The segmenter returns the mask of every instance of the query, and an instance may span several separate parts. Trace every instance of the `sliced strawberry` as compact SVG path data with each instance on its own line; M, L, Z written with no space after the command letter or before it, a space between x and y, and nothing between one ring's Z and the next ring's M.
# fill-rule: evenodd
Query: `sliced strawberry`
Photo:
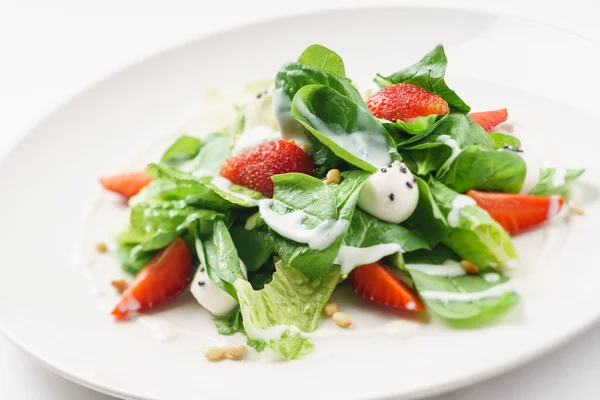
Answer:
M449 107L447 102L439 96L431 93L424 89L416 85L400 83L383 88L373 95L367 102L368 107L375 117L393 121L401 120L405 122L414 118L432 115L445 115L449 113Z
M257 191L269 197L273 196L274 184L270 176L286 173L297 172L311 175L314 167L312 159L307 155L305 151L292 142L281 140L275 140L252 147L241 153L228 158L221 166L220 174L232 182Z
M392 307L413 311L419 311L423 309L423 304L413 290L397 278L385 265L380 262L359 266L350 273L349 278L352 287L357 294L366 299Z
M563 205L563 199L558 196L547 197L543 196L510 194L506 193L485 192L470 190L466 194L473 199L478 205L489 213L491 217L499 223L508 233L517 233L531 228L553 217L559 212Z
M486 132L490 132L497 126L502 123L506 121L508 117L508 113L506 108L504 109L482 112L474 112L469 114L469 116L486 130Z
M154 257L136 276L134 281L123 294L117 306L113 309L112 314L117 320L126 320L131 312L144 312L152 309L176 297L185 290L191 278L192 268L192 255L183 238L179 237Z
M152 181L152 177L145 172L141 171L139 172L134 172L117 174L112 176L104 177L100 178L100 181L104 188L111 191L122 195L129 198L135 195Z

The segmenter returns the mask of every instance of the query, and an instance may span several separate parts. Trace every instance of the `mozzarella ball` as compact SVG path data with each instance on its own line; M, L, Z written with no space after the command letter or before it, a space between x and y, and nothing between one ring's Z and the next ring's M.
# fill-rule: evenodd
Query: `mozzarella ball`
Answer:
M370 176L363 186L359 195L358 203L358 207L364 211L384 221L397 224L402 222L409 218L417 207L419 196L419 190L416 180L410 170L402 163L397 161L382 168Z
M200 264L192 281L191 288L191 292L198 302L198 303L212 314L216 316L222 316L232 311L237 306L237 301L227 293L213 283L208 276L204 266ZM246 278L247 278L247 270L245 265L240 258L240 266Z

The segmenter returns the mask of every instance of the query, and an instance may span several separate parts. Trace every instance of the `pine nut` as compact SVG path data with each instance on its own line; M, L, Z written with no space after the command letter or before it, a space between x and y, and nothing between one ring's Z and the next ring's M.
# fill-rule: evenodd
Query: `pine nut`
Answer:
M339 184L341 180L341 174L339 170L337 169L333 169L329 170L326 176L327 180L331 183Z
M105 253L108 251L108 247L106 243L100 242L98 243L96 243L95 247L97 252L101 253Z
M475 275L479 273L479 268L475 264L470 261L466 260L462 260L460 263L461 266L466 273L470 275Z
M339 327L346 328L350 327L352 325L352 321L348 315L346 313L337 311L333 314L332 318L335 324L339 326Z
M204 350L204 355L206 359L213 362L223 360L225 356L225 354L222 348L218 347L209 347Z
M323 310L324 314L328 317L332 317L337 311L338 313L338 306L336 302L330 301L326 303Z
M246 351L246 347L242 345L241 346L229 345L224 347L224 354L226 358L233 360L241 360L244 356Z
M127 289L129 286L128 282L124 280L114 280L112 281L111 282L111 286L116 289L116 291L120 294L124 293Z
M568 207L568 211L573 214L582 215L584 215L584 212L582 208L577 204L573 203L569 203Z

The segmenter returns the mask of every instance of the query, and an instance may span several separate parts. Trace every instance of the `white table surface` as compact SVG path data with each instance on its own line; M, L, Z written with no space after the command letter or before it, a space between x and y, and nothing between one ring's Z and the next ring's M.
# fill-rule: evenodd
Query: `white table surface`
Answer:
M600 3L596 0L492 0L405 0L397 1L335 0L327 2L320 0L284 1L262 0L220 1L186 0L106 0L93 2L82 0L0 0L0 127L0 157L32 127L61 104L85 88L122 68L157 52L204 35L236 26L289 14L362 5L418 4L422 6L441 6L485 10L527 17L569 30L600 41ZM450 394L439 396L434 400L509 399L600 399L600 324L571 343L524 367L493 379ZM89 390L63 379L46 370L0 335L0 399L21 400L27 399L64 400L109 400L113 398Z

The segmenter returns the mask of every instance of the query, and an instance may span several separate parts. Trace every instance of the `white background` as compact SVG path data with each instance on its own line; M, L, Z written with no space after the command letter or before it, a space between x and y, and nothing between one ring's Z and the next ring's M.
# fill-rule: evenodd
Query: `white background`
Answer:
M54 109L82 90L118 70L157 52L201 36L237 26L284 15L367 4L366 0L337 0L328 2L321 0L285 1L253 0L230 1L184 0L106 0L93 2L82 0L0 0L0 156L9 150L12 144ZM436 398L453 400L490 399L600 399L600 326L596 326L570 344L518 370L466 389ZM557 26L600 41L600 3L596 0L529 0L458 0L448 1L434 0L372 1L368 5L412 4L477 9L523 16ZM78 386L52 374L0 336L0 399L107 400L112 399ZM3 195L11 188L2 188Z

